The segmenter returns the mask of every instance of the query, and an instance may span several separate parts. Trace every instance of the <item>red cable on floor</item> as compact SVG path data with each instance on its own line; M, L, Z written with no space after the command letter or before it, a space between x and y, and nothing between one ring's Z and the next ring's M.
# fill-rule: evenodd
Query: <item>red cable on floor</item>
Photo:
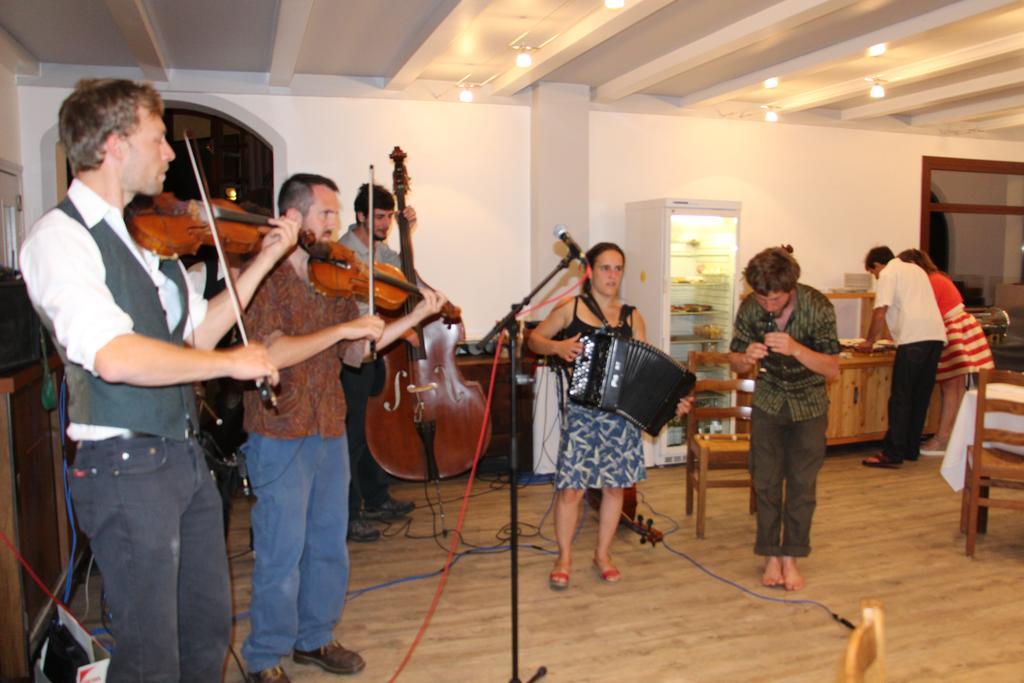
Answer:
M16 558L19 563L43 592L47 596L57 605L61 606L66 612L82 629L84 633L89 633L89 631L74 614L68 605L67 605L54 595L50 591L23 557L3 531L0 531L0 539L9 548ZM92 640L102 647L103 646L90 635Z
M452 540L436 591L419 630L402 661L388 682L394 683L410 660L427 629L438 605L449 575L449 570L459 542L465 514L487 430L498 363L506 333L502 333L499 337L495 349L488 389L484 415L478 440L477 447ZM592 274L589 264L585 274L574 283L556 295L533 307L522 310L516 317L521 319L531 312L554 302L558 302L580 287ZM517 482L510 482L514 487ZM514 382L516 378L509 378Z
M434 597L419 630L402 661L388 682L393 683L405 668L426 631L435 612L447 581L451 564L458 544L461 538L461 532L468 503L478 464L487 430L498 363L502 348L504 337L504 332L499 337L496 345L489 384L485 409L476 451L461 506L456 527L452 536L452 540Z

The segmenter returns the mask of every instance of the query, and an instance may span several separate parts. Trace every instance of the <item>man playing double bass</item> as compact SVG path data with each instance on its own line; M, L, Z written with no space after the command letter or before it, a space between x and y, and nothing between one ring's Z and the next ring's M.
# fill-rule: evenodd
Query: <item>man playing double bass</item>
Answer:
M367 361L357 368L346 367L341 379L347 405L346 429L349 451L351 480L349 492L349 512L348 539L359 542L372 542L379 539L381 532L366 521L399 519L409 514L416 505L410 501L400 501L390 495L387 475L371 454L367 440L365 424L368 400L375 388L375 384L384 381L380 362ZM375 184L373 196L373 218L374 258L376 262L401 267L401 256L387 245L386 241L395 215L395 199L387 189ZM369 208L369 184L362 184L354 202L356 221L340 239L340 243L352 250L365 264L368 260L370 232L367 219ZM416 225L417 216L413 206L407 206L403 213L411 228ZM358 301L360 314L365 314L368 304Z

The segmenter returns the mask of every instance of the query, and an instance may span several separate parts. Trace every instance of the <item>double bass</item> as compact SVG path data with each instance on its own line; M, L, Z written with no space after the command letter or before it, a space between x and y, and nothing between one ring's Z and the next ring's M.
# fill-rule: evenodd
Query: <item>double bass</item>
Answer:
M479 383L465 381L455 363L455 347L465 334L461 322L445 321L438 315L413 329L419 343L414 345L403 338L381 351L385 375L383 391L369 400L366 419L367 441L372 454L385 471L398 478L419 481L436 481L464 473L471 468L485 410L485 400ZM404 215L408 178L405 162L406 155L397 145L390 156L394 164L393 178L397 221L400 235L401 271L408 282L417 282L410 226ZM403 315L411 311L412 302L406 302ZM490 437L490 427L488 423L484 449Z

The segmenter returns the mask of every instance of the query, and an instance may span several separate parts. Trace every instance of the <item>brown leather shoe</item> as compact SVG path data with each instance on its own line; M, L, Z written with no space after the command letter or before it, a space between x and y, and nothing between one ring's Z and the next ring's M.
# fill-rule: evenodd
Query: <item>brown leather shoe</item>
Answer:
M293 660L298 664L314 664L331 673L340 674L354 674L365 668L365 662L358 653L348 650L335 640L313 651L293 650Z
M280 666L276 666L256 672L250 672L249 677L250 683L291 683L291 680Z

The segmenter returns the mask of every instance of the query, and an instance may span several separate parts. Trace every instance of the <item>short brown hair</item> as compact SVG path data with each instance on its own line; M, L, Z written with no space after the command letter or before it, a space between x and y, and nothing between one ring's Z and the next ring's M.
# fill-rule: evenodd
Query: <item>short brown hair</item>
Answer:
M163 100L150 84L120 79L82 79L77 83L74 91L62 104L59 115L59 130L60 140L64 147L73 173L95 169L103 163L104 155L103 145L111 133L128 136L139 126L139 107L157 116L163 116Z
M744 277L751 288L755 293L764 296L774 292L789 292L795 289L801 272L799 264L787 249L783 247L773 247L761 251L750 260L743 272Z

